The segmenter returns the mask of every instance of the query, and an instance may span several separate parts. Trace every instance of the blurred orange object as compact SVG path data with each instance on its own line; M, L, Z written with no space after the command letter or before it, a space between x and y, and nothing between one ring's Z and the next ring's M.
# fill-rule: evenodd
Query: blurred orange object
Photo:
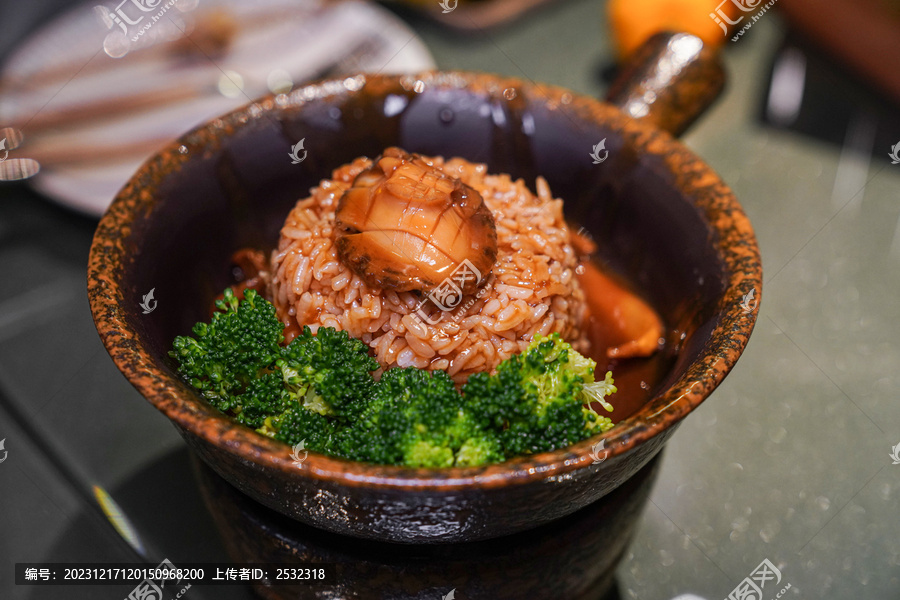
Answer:
M733 2L722 2L722 0L609 0L607 8L617 54L620 60L624 58L654 34L663 31L671 31L691 33L702 39L705 44L712 46L720 46L727 38L723 30L709 15L719 8L732 19L739 11Z

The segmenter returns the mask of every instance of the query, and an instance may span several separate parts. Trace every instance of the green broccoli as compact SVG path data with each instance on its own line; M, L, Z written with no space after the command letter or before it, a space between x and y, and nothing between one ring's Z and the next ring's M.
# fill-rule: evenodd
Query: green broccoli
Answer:
M429 372L413 368L388 369L374 388L359 418L338 434L337 453L358 461L421 467L477 466L521 455L547 451L573 444L612 427L612 420L596 413L589 403L599 401L609 410L613 409L603 398L616 390L609 372L603 382L594 382L594 361L586 359L555 333L548 338L536 338L522 354L514 356L499 365L496 374L481 373L471 376L460 394L444 371Z
M604 397L617 392L611 372L607 371L603 381L593 381L593 375L584 383L583 390L585 405L583 409L586 427L590 430L591 435L611 429L614 425L609 417L602 416L593 409L592 402L598 402L607 412L613 412L613 407Z
M179 362L178 370L211 404L258 432L292 445L302 442L309 450L366 462L422 467L476 466L566 446L613 427L611 420L596 413L590 403L597 402L610 412L613 407L603 398L616 390L609 372L603 381L594 382L595 363L574 350L556 334L546 338L536 337L524 352L500 363L495 374L479 373L471 376L460 393L447 373L409 368L389 368L377 382L372 376L378 365L363 342L349 337L348 333L321 326L314 335L309 327L284 347L283 325L277 318L273 305L249 289L240 302L228 288L209 324L198 323L192 330L196 337L177 337L169 354Z
M346 331L339 331L329 327L320 327L315 335L308 326L304 326L302 333L292 340L283 353L284 358L277 363L284 375L285 386L297 397L305 408L314 412L346 421L356 418L365 405L359 400L367 398L375 383L370 373L380 368L377 361L368 354L368 348L362 341L350 338Z
M612 420L596 413L589 404L597 399L608 411L613 409L602 397L616 391L609 372L604 382L594 383L595 362L581 355L555 333L546 338L537 336L523 352L500 363L494 376L484 373L472 375L462 390L467 409L480 426L495 429L506 458L547 451L573 444L612 427Z
M401 464L414 467L448 467L456 464L472 464L472 461L490 462L502 460L502 455L489 443L486 435L466 414L462 399L450 377L443 371L430 372L414 368L392 368L384 373L368 400L367 406L358 419L341 432L339 446L342 455L357 460L386 464ZM462 463L458 461L458 451L467 446Z
M258 430L292 446L302 441L306 449L325 454L336 454L335 443L335 437L339 426L337 422L323 415L306 409L300 406L294 406L280 414L269 418L264 425L265 430Z
M283 324L276 318L274 306L261 297L253 290L246 290L242 301L238 301L229 287L215 304L217 309L209 323L197 323L192 330L195 337L185 336L177 337L169 354L179 362L178 371L209 401L219 409L233 415L240 422L252 427L259 427L267 414L283 410L283 401L277 383L281 375L274 372L274 364L282 352L280 345L283 341Z
M331 328L323 328L314 336L308 326L285 348L283 332L284 326L277 318L274 306L251 289L245 290L243 299L239 301L230 288L225 291L209 324L199 323L192 330L196 337L180 336L175 339L170 355L179 362L178 371L212 404L238 421L267 435L276 437L282 425L288 427L279 439L303 439L305 428L309 428L308 448L315 449L330 447L324 440L319 444L312 439L317 435L324 435L323 422L305 414L309 411L347 420L364 406L363 401L374 383L370 372L378 368L377 362L369 356L365 344Z
M503 462L506 458L499 438L493 431L485 430L479 434L468 438L456 452L454 466L478 466L492 463Z

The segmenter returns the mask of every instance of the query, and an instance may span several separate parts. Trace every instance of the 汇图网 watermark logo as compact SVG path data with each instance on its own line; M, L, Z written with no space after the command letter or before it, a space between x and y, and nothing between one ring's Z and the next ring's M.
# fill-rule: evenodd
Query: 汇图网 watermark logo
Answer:
M442 600L455 600L455 588L452 588L446 595L442 596Z
M443 9L442 14L449 13L456 9L459 0L441 0L438 5Z
M714 20L723 30L723 35L728 35L728 25L735 25L741 22L744 17L742 16L735 20L730 19L728 12L722 7L730 2L743 12L750 12L756 9L763 0L724 0L716 7L715 12L709 14L710 18Z
M592 464L599 464L605 461L608 456L609 451L605 447L605 439L601 440L593 445L590 453L589 453L592 459Z
M180 579L176 580L175 574L180 572L170 560L164 559L156 568L151 570L154 577L143 580L126 596L125 600L166 600L170 598L179 599L190 589L191 584L184 585L178 592L168 591L182 584Z
M755 296L756 292L754 287L751 291L744 295L740 304L741 309L745 314L749 314L753 312L756 308L758 304L758 301Z
M476 287L482 283L482 275L470 260L465 259L451 274L436 287L430 291L424 299L417 305L413 316L432 325L440 322L444 312L459 308L460 314L469 308L490 289L490 285L483 287L465 304L460 306L463 296L463 289L469 281L474 281ZM441 311L436 318L430 316L422 309L429 300L435 304Z
M101 5L94 8L108 29L119 28L125 36L130 38L132 42L136 42L147 31L164 16L166 12L181 0L122 0L114 9Z
M603 162L608 158L609 152L605 148L606 138L605 138L592 147L592 152L589 154L593 160L593 164L599 164ZM600 150L604 152L602 158L601 158L600 154Z
M302 162L307 157L307 152L304 147L305 138L302 138L298 143L292 146L292 150L289 154L292 160L292 164L298 164ZM302 157L299 155L300 151L304 151Z
M8 452L5 448L5 442L6 438L5 438L1 440L0 441L0 451L2 451L2 457L0 457L0 463L4 462L7 458Z
M759 10L758 12L750 17L751 20L742 27L730 40L737 41L741 35L762 17L765 12L774 5L777 0L769 0L766 4L761 6L763 0L724 0L716 7L715 12L709 13L709 17L723 29L723 35L727 36L729 31L729 25L733 26L737 25L743 21L746 16L743 15L734 20L730 18L729 13L724 7L730 3L739 10L744 13L748 13Z
M891 463L894 465L900 464L900 443L896 444L898 445L892 447L892 451L890 455L889 455L893 462ZM0 442L0 449L2 449L2 442Z
M889 156L892 160L892 164L900 164L900 140L898 143L892 147Z
M292 461L295 466L300 466L303 462L308 456L308 452L305 447L305 439L292 446L292 450L291 455L293 461Z
M769 591L779 585L782 579L782 572L772 564L768 559L764 559L749 576L744 579L729 595L725 600L763 600L763 589L769 584ZM773 596L779 600L787 590L791 588L791 584L789 583Z
M154 298L154 294L155 288L152 288L149 292L142 297L142 302L138 304L143 310L143 314L148 314L152 312L157 306L157 302Z
M0 162L1 162L7 159L9 154L7 149L6 148L6 143L7 141L5 137L0 141L0 152L2 152L2 157L0 157Z

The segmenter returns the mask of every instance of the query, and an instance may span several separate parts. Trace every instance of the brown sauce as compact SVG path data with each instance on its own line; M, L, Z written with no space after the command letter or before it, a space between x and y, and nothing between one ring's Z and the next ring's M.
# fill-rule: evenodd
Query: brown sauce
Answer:
M239 300L243 300L245 290L253 289L260 295L270 300L267 289L267 254L260 250L249 248L243 248L234 253L231 258L232 274L234 281L230 286L235 297ZM210 307L210 316L216 312L216 301L223 299L224 295L224 290L214 300Z
M597 362L596 378L601 380L607 370L611 371L618 391L607 398L614 407L613 413L608 413L598 406L594 406L602 416L608 416L616 423L634 414L650 399L658 384L674 360L666 350L664 339L658 340L654 352L644 356L624 356L620 353L610 352L612 348L621 347L634 337L635 332L639 333L654 325L646 322L649 317L646 311L651 311L657 320L659 315L625 281L605 270L594 261L586 260L582 263L585 268L578 276L586 297L589 309L588 336L591 343L591 358ZM661 339L665 337L665 328L659 319ZM640 321L635 324L634 317Z
M233 282L231 288L236 298L242 300L246 289L253 289L261 296L270 302L274 301L269 292L268 252L252 248L242 248L234 253L231 258L231 262ZM302 326L298 324L296 319L281 318L285 328L283 333L285 345L289 343L302 332ZM215 301L210 309L210 315L216 311ZM223 294L219 294L215 300L223 299Z

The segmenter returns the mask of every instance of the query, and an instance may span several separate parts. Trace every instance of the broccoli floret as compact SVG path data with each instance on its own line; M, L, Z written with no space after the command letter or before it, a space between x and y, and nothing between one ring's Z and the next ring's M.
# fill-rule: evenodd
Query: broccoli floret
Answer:
M573 444L612 427L611 420L596 413L588 404L597 399L610 411L611 406L603 400L603 395L616 391L609 372L604 382L595 384L593 372L596 364L576 351L556 333L548 337L537 336L523 353L511 357L500 364L495 375L478 374L470 377L463 389L467 410L472 413L472 418L484 426L494 428L506 458L551 450Z
M443 371L430 372L414 368L394 368L386 371L369 397L365 411L343 432L340 448L345 456L361 461L423 467L453 466L455 452L462 444L470 432L462 422L465 418L461 406L461 398L449 376Z
M442 468L454 466L454 453L452 449L434 440L416 439L414 436L412 441L403 450L402 464L412 467Z
M229 405L229 410L239 422L253 428L260 428L268 416L274 413L282 412L290 406L290 398L284 392L281 375L276 372L268 372L262 374L256 379L250 381L242 393L231 398Z
M331 448L335 425L321 415L348 418L365 405L364 401L374 383L370 372L378 368L377 362L369 356L365 344L331 328L321 328L314 336L308 327L284 348L283 324L278 320L274 306L251 289L245 290L243 299L238 301L230 287L216 303L216 310L209 323L197 323L193 329L194 336L177 336L169 354L179 363L178 371L212 404L238 421L266 435L294 443L305 439L307 448L318 451Z
M497 431L501 428L490 426L488 418L476 419L476 414L457 390L451 378L443 371L430 372L414 368L394 368L386 371L374 389L367 406L361 417L342 432L338 447L339 454L355 460L385 464L399 464L412 467L426 467L475 466L502 461L507 458ZM502 389L485 373L485 384L498 391ZM498 417L495 422L502 424Z
M335 450L334 445L337 423L333 420L299 406L295 406L276 416L268 418L264 426L267 431L263 433L272 432L272 437L293 446L302 441L306 449L325 454L333 454Z
M611 372L607 371L604 381L594 382L592 373L589 381L584 384L583 392L586 396L585 401L585 405L583 409L586 427L590 430L592 434L606 431L612 428L614 425L610 417L602 416L596 412L592 405L593 402L598 402L606 411L613 412L613 407L604 397L617 391Z
M276 318L274 306L261 297L253 290L246 290L242 301L238 301L230 288L225 291L223 299L216 301L217 310L209 323L197 323L193 329L194 337L180 336L175 339L170 355L179 362L178 371L209 401L219 409L237 416L239 420L253 426L260 414L279 410L281 406L279 393L268 399L268 394L272 389L272 378L267 376L281 352L280 345L283 340L283 324ZM248 408L248 414L241 418L244 408Z
M509 422L526 419L532 414L532 408L526 400L526 391L522 384L521 378L517 367L520 355L515 355L499 364L495 375L484 372L472 374L462 390L470 417L483 429L503 430Z
M499 439L492 431L486 430L470 437L466 440L456 453L455 462L455 466L478 466L486 464L501 462L505 459L505 454Z
M339 331L330 327L320 327L314 336L309 326L303 326L303 332L291 341L284 353L284 362L280 365L285 375L285 382L301 399L302 405L313 412L339 418L346 421L359 415L364 405L360 400L366 398L374 385L371 372L378 369L378 362L368 354L368 347L361 341L350 337L346 331Z

